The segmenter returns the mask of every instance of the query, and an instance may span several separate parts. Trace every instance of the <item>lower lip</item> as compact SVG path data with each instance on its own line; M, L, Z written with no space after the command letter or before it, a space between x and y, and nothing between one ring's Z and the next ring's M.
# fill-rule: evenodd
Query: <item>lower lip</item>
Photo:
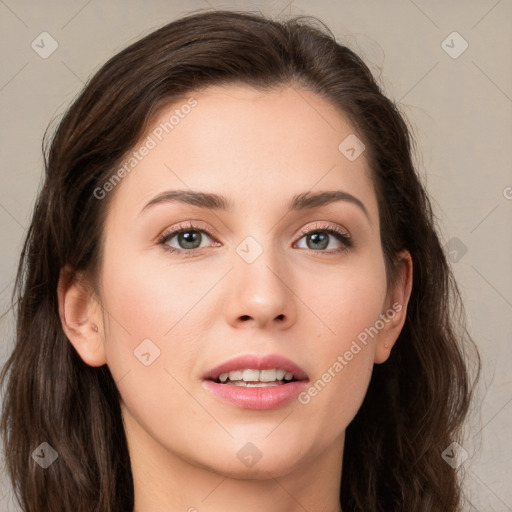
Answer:
M218 398L238 407L246 409L269 410L278 408L293 401L307 385L307 381L295 381L276 386L262 387L247 387L225 384L220 384L210 380L204 380L203 385Z

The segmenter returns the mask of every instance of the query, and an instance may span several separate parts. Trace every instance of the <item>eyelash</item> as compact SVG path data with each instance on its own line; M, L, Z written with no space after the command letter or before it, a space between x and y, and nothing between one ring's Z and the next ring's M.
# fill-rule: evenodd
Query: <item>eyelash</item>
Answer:
M183 257L189 257L202 248L190 249L178 249L168 246L167 242L175 236L183 232L194 231L200 232L206 234L209 238L215 239L209 231L198 226L191 222L185 225L180 224L179 227L163 233L158 239L158 244L162 245L165 250ZM331 235L338 239L345 247L338 249L328 251L324 250L317 251L310 249L316 253L324 253L329 254L340 253L353 247L354 243L349 235L344 231L336 226L328 225L323 225L312 228L301 230L299 240L309 234L321 232Z

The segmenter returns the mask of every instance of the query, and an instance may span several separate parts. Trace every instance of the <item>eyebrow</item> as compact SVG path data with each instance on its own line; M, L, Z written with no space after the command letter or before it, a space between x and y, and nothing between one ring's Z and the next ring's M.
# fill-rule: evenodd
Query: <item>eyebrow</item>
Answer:
M207 209L226 211L230 211L234 209L233 202L224 196L213 193L184 190L174 190L161 193L149 201L142 209L141 213L157 204L178 202ZM297 211L321 207L337 201L345 201L356 205L366 216L370 220L369 214L363 202L351 194L340 190L333 190L318 192L306 192L293 196L288 207L288 211Z

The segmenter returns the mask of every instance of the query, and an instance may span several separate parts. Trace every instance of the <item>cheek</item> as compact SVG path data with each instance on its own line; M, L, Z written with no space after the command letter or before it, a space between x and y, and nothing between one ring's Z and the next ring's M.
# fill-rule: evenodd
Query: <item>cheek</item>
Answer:
M297 295L308 308L304 308L298 303L299 308L304 311L305 325L312 327L316 334L315 338L322 339L322 346L329 350L341 350L346 342L355 338L363 331L374 324L382 312L387 291L385 266L381 252L366 251L363 255L355 253L349 256L338 265L321 266L317 264L315 268L307 268L297 274Z
M195 273L184 271L184 265L150 266L147 262L148 258L136 255L131 257L105 259L102 274L102 298L104 302L107 363L115 381L123 402L131 414L144 429L155 437L158 432L174 431L182 428L172 418L183 418L185 410L188 423L200 422L196 417L204 419L187 391L190 387L187 381L199 349L198 345L207 331L206 316L199 313L212 302L201 299L218 278L216 273Z
M324 276L318 273L314 282L323 287L312 289L305 280L301 285L301 297L315 315L317 319L307 321L312 327L309 331L311 338L303 337L305 361L311 361L315 371L308 388L299 398L299 402L308 414L319 420L311 425L319 430L312 435L324 435L326 443L334 438L347 427L357 412L365 396L371 376L374 362L374 347L378 335L374 328L381 315L386 293L386 278L383 258L362 258L351 265L341 266L334 272L330 268Z
M115 379L130 373L146 390L151 386L157 389L162 388L162 373L167 387L172 381L164 369L187 368L192 360L194 348L204 335L206 316L196 314L203 310L207 301L202 301L208 289L212 287L218 278L216 273L195 273L183 270L186 265L156 263L143 253L126 251L123 256L121 251L107 246L105 252L107 256L103 263L101 289L104 311L107 358L109 367Z
M132 338L154 336L160 339L173 330L180 329L182 325L187 323L185 317L189 311L197 305L215 282L218 277L216 272L194 272L192 267L178 263L166 263L164 258L152 258L139 253L121 259L115 257L115 253L111 253L112 257L103 266L102 294L106 305L111 308L112 316L116 318L118 327L124 327Z

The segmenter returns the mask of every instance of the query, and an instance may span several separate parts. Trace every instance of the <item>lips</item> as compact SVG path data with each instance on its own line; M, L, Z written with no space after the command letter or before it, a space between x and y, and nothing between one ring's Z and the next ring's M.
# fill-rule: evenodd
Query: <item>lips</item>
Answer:
M203 380L217 381L220 375L234 371L247 369L260 370L282 369L293 374L294 381L305 381L309 380L305 371L298 365L286 357L276 354L263 355L265 356L249 355L242 355L229 360L217 366L209 371L203 376Z
M254 355L243 355L227 361L212 369L203 376L202 386L210 394L223 402L241 409L248 409L264 411L273 410L288 406L296 400L298 395L308 386L309 379L305 371L295 363L286 357L276 354L262 356ZM262 375L258 376L265 382L252 382L258 374L267 373L262 370L278 370L280 376L284 372L293 379L276 380L272 382L266 382ZM227 373L235 378L234 382L225 381ZM278 372L270 372L264 377L269 377ZM242 376L244 377L243 382L239 380Z

